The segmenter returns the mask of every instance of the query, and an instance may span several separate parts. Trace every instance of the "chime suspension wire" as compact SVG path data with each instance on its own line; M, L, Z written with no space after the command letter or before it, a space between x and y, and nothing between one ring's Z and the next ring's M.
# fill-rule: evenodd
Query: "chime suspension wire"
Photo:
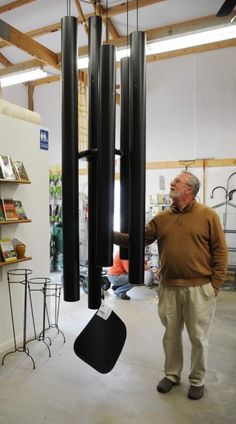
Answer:
M71 0L67 0L67 16L71 16Z

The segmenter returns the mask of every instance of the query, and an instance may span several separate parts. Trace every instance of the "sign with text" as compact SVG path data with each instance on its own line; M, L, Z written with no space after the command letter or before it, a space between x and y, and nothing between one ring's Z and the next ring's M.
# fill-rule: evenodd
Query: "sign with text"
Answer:
M40 149L44 150L48 150L49 146L49 132L47 130L41 129L40 130Z

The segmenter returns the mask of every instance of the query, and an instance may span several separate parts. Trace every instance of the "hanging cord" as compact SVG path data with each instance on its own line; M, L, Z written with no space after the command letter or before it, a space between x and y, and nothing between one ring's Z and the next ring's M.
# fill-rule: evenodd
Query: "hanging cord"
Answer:
M67 0L67 16L71 16L71 0Z
M108 27L108 0L106 0L106 42L108 43L109 34Z
M136 0L136 8L137 14L136 12L137 17L136 15L137 21L137 32L138 30L138 6L139 8L138 0Z

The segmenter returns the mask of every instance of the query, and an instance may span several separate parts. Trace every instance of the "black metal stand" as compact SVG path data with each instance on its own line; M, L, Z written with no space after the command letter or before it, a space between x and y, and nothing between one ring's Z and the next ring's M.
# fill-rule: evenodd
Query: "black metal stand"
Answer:
M34 338L27 341L29 342L35 340L43 341L47 348L49 353L49 357L51 357L51 351L49 346L50 345L52 344L50 337L45 337L45 333L46 327L45 328L46 318L46 307L47 309L46 303L47 287L50 282L50 278L40 277L35 277L37 278L32 278L28 280L29 292L31 311L33 324L34 334ZM43 307L42 318L43 316L42 323L42 330L39 335L40 336L37 336L36 331L35 320L33 308L32 293L35 292L39 292L43 294ZM47 343L44 339L48 339L49 343L49 345Z
M57 334L61 334L63 338L64 344L66 341L64 333L59 329L58 323L60 307L60 302L62 286L62 283L51 283L47 285L47 289L46 298L50 297L54 297L54 319L53 323L50 319L47 304L46 302L46 309L48 324L48 328L47 326L46 330L50 328L56 328L57 330Z
M32 270L28 269L14 269L7 272L8 287L9 293L9 297L11 317L13 334L14 346L14 350L10 351L11 352L6 353L2 359L2 364L3 366L6 356L18 352L25 353L32 361L33 365L33 369L35 369L35 364L34 360L30 354L27 345L26 347L27 340L26 342L27 319L27 301L28 279L28 275L32 274ZM11 287L12 284L22 284L24 287L24 298L23 329L23 335L22 346L17 347L16 340L16 336L14 318L12 298Z

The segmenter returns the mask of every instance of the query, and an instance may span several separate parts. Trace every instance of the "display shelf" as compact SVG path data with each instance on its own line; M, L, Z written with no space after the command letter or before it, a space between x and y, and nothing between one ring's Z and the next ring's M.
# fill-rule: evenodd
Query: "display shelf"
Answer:
M15 179L17 180L0 179L0 183L8 183L12 184L10 183L19 184L31 184L31 181L29 180L21 180L17 179L19 180Z
M13 264L20 262L22 262L32 260L32 258L33 257L29 256L27 257L26 257L12 261L6 262L0 262L0 267L2 267Z
M7 221L0 221L0 225L14 224L23 223L29 223L33 221L30 219L25 219L23 220L15 220L9 221L11 220Z
M30 219L26 219L22 220L14 220L4 221L0 221L0 225L14 224L23 223L30 223L33 221Z

